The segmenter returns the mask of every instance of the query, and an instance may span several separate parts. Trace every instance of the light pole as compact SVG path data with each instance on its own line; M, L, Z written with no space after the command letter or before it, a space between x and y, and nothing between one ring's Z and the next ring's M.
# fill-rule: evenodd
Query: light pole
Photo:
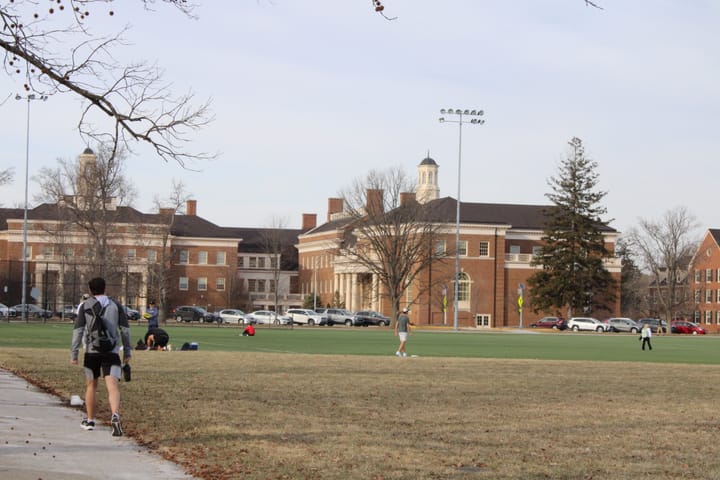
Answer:
M23 231L22 264L22 290L21 294L22 314L22 320L27 322L27 304L26 300L27 280L27 232L28 210L28 192L29 164L30 106L31 100L39 100L46 101L48 97L44 95L29 94L25 96L18 94L14 98L17 100L27 99L26 148L25 175L24 208Z
M460 227L461 178L462 140L462 126L464 123L476 125L481 125L485 123L480 117L484 115L483 110L440 109L441 115L452 115L454 119L448 120L444 116L439 118L440 123L457 123L459 127L458 165L457 180L456 222L455 260L453 314L453 327L456 332L458 329L458 307L459 285L460 262L459 255Z

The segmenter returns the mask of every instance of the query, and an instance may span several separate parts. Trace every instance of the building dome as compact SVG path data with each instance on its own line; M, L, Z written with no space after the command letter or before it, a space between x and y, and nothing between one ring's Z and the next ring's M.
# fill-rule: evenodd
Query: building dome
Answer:
M83 151L83 155L84 154L94 155L94 154L93 150L89 147L85 147L87 148Z
M429 155L421 161L420 165L430 165L437 166L437 164L434 159L432 159Z

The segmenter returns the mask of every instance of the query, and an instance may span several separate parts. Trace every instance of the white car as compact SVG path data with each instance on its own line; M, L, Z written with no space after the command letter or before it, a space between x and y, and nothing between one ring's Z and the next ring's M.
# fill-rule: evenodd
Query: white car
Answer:
M309 309L289 309L286 313L287 316L291 317L294 324L317 325L323 324L327 322L327 317L318 313L313 310Z
M605 324L594 318L590 317L572 317L568 322L568 329L575 331L588 331L605 332L606 328Z
M17 311L13 308L7 306L1 303L0 304L0 315L6 317L12 317L17 316Z
M257 311L245 315L246 323L255 324L261 324L284 325L289 324L293 321L289 316L279 315L275 311L262 310Z
M243 311L236 309L223 309L217 313L222 323L245 324L245 314Z

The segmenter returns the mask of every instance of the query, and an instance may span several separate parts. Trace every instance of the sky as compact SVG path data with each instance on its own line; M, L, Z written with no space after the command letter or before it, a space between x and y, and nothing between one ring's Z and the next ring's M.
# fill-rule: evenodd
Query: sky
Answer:
M300 226L303 213L316 213L321 224L327 216L327 200L372 170L399 166L414 176L418 164L429 154L439 165L440 196L458 196L458 125L438 122L441 108L483 109L485 125L463 127L461 167L461 200L471 202L547 205L548 179L556 175L573 137L582 138L587 156L595 161L610 225L625 233L642 219L659 220L666 211L683 206L697 218L701 230L720 227L720 211L713 193L720 176L720 55L720 2L709 0L596 0L603 10L586 6L583 0L383 0L386 15L398 18L389 22L374 12L371 0L203 0L193 20L158 1L150 12L142 10L140 1L116 4L114 17L103 16L91 26L104 34L130 24L125 47L114 52L119 60L157 62L178 95L193 90L199 103L211 98L214 122L192 136L192 149L219 153L216 159L181 168L139 145L127 162L126 174L138 191L133 207L152 213L155 198L169 196L173 180L181 180L197 202L197 214L223 227ZM26 150L27 103L11 98L22 91L22 80L0 73L0 169L15 166L15 183L0 187L0 204L5 207L23 206L26 152L29 161L30 206L40 187L31 179L42 167L55 167L58 159L75 159L86 147L76 130L81 101L68 95L56 95L44 102L31 102L29 151Z

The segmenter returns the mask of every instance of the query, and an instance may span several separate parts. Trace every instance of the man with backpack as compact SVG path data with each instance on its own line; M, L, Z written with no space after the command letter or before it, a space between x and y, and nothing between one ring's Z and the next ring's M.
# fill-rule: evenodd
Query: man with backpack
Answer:
M95 430L96 393L99 376L103 376L108 394L108 400L111 410L112 436L123 436L119 414L120 404L119 380L123 371L119 353L122 342L123 360L127 368L132 353L129 323L124 310L116 301L105 295L105 279L97 277L90 280L88 284L92 296L83 303L80 309L82 314L78 315L74 324L71 348L71 363L77 366L80 346L83 341L85 350L83 368L86 381L86 391L85 398L87 418L82 421L81 427L86 430Z

